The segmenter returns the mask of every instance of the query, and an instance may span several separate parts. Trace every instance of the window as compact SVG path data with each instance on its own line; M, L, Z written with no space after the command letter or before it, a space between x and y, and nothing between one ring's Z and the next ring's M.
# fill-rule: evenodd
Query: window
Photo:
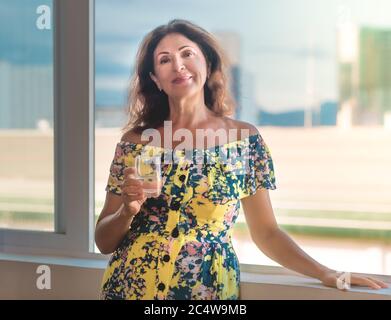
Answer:
M28 5L23 1L6 2L1 0L1 13L14 19L6 19L7 25L0 30L1 44L1 60L13 48L17 49L5 63L11 65L18 59L39 58L39 65L47 65L53 69L53 75L46 78L46 84L43 80L46 72L38 72L35 67L29 72L35 72L34 81L27 77L22 83L22 88L14 98L15 92L10 92L7 86L16 85L2 72L0 76L2 83L0 90L8 95L8 101L23 101L28 98L35 103L39 99L32 94L30 86L34 86L34 94L44 96L41 101L49 101L45 108L32 111L23 117L22 109L17 112L26 121L37 118L40 110L51 112L52 118L45 122L33 120L27 136L19 127L8 133L15 136L1 143L7 143L6 152L1 154L0 161L5 161L10 171L28 172L37 180L48 181L49 193L43 193L43 184L29 185L28 194L32 204L29 208L35 208L34 214L25 214L20 217L35 218L37 213L50 215L51 220L47 219L44 224L51 224L49 229L42 224L20 223L13 229L1 221L0 238L1 251L5 253L52 255L67 257L107 259L100 255L92 254L94 224L93 213L94 191L93 178L93 146L94 64L93 45L94 23L94 0L42 1L29 1ZM22 32L34 32L16 25L23 16L32 28L48 24L48 19L44 12L51 12L51 37L41 38ZM22 207L25 200L17 199L17 206L10 203L2 203L2 208L11 213ZM23 139L23 133L29 140L20 142L19 148L24 148L24 154L19 150L18 157L11 158L14 153L14 141ZM8 173L2 166L0 178L8 177L18 177L18 173ZM51 131L51 144L48 138L40 143L33 141L44 133L49 135ZM2 180L0 196L12 191ZM8 31L12 34L20 34L20 38L3 40ZM28 163L29 159L32 163L27 169L23 167L23 161ZM3 112L4 98L1 94L1 112ZM26 59L24 68L29 68L29 63ZM45 161L46 167L42 164L38 164L39 160ZM53 189L50 194L50 176ZM30 150L35 151L32 155L26 154ZM5 123L2 118L3 123L10 125L10 118ZM13 196L20 196L17 189ZM14 72L12 80L18 74ZM42 7L45 3L50 8ZM50 146L53 150L50 157ZM16 180L12 179L13 183L18 184ZM16 26L17 31L11 29Z
M54 190L53 85L53 25L51 20L52 1L14 1L0 0L0 148L1 152L0 161L0 228L54 231Z
M375 6L368 0L323 3L315 5L308 1L270 3L265 1L251 1L240 7L236 1L192 2L170 1L163 5L158 1L113 1L109 4L102 0L93 1L89 0L49 1L0 1L0 222L0 244L3 251L38 252L84 256L93 250L94 217L101 211L105 194L105 187L116 142L120 139L120 129L126 120L124 109L129 78L132 73L136 50L143 36L157 25L178 17L194 21L216 35L227 52L231 62L232 90L239 104L237 118L257 125L271 150L275 165L278 189L270 192L277 219L282 227L310 254L319 261L336 269L373 273L391 273L391 255L389 245L391 221L391 184L390 121L391 74L389 60L391 44L388 15L390 3L381 0ZM250 240L242 212L235 227L234 245L240 261L247 264L274 264L261 253Z
M389 1L349 0L344 1L312 2L308 0L271 2L267 1L212 1L111 1L97 0L96 4L95 143L95 214L100 214L105 194L104 190L116 142L120 139L120 129L126 120L124 109L127 85L133 71L136 51L143 36L155 27L174 18L183 18L193 21L215 34L227 52L231 62L232 89L239 107L236 117L258 126L272 153L274 161L278 188L270 193L278 222L309 254L322 263L336 269L370 273L391 273L391 251L389 245L391 221L391 170L390 135L388 130L391 126L391 72L389 59L391 47L391 23L387 14L391 9ZM250 240L242 212L235 228L234 246L241 262L253 264L275 264L262 254Z

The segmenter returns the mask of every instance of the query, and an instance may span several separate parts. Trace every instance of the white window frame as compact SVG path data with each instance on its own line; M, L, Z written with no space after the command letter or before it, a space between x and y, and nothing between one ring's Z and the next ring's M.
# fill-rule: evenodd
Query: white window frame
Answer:
M108 259L100 254L93 253L94 243L93 235L94 227L94 96L94 0L53 0L52 19L53 23L54 71L54 195L55 210L54 219L54 232L0 229L0 251L4 253L59 255L73 257Z

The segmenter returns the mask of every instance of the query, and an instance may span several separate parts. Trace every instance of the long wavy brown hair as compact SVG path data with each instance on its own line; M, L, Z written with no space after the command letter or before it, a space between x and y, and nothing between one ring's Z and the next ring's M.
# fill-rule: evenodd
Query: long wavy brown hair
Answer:
M234 113L235 105L234 100L229 91L229 79L227 71L228 61L217 41L211 34L202 28L188 21L179 19L175 19L167 23L156 28L145 36L137 52L135 72L132 78L129 90L127 107L128 121L122 130L124 134L130 130L137 133L141 133L144 129L163 127L164 120L168 120L170 110L167 94L163 91L159 91L157 87L149 75L150 72L154 73L154 63L153 54L160 41L167 35L173 33L178 33L183 35L197 44L200 48L210 68L210 74L204 86L204 93L205 105L218 116L231 115Z

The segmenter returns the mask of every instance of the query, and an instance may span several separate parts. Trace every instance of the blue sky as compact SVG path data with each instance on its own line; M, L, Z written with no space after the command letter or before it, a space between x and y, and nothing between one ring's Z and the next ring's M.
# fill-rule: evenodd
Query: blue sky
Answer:
M359 25L366 25L390 28L391 1L387 0L294 0L248 0L244 1L230 0L200 0L194 1L172 0L161 1L155 0L96 0L96 98L99 105L117 105L123 103L137 48L143 36L153 28L174 18L183 18L193 21L211 32L226 31L237 33L240 38L240 63L242 71L242 92L244 104L263 106L265 110L274 112L296 109L306 103L306 86L308 82L308 61L311 53L314 58L313 84L318 101L337 99L336 66L336 32L338 24L347 20ZM25 63L40 64L52 64L52 35L50 31L40 31L33 27L37 16L34 9L41 4L50 4L52 1L34 0L0 0L0 59L17 64Z
M268 1L264 0L240 1L134 1L116 0L112 1L98 0L96 12L97 54L97 63L110 60L116 62L117 66L125 66L129 71L134 61L134 56L141 38L149 31L158 25L165 23L173 18L183 18L191 20L212 32L223 30L238 33L241 39L240 50L244 103L254 101L269 111L293 110L303 106L307 102L306 89L308 76L307 72L308 58L311 53L314 57L314 85L316 92L316 98L320 101L337 99L336 68L336 30L338 23L348 20L360 25L367 25L384 27L390 25L391 20L387 13L391 11L391 2L377 0L375 6L373 1L305 0L282 0ZM126 85L127 74L102 73L97 76L97 86L101 88L118 86L118 90L122 90L121 85Z
M35 10L41 5L47 5L51 6L52 1L44 0L0 0L0 60L4 60L11 63L18 64L26 64L43 65L52 64L53 58L52 52L53 48L52 34L52 30L39 30L36 26L37 15Z

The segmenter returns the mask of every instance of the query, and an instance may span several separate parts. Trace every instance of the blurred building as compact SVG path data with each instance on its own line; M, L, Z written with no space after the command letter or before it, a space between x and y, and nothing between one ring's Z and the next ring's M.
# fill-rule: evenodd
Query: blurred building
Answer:
M256 78L254 74L249 70L242 68L241 71L241 78L240 105L242 106L240 114L240 120L244 121L249 122L255 125L258 125L257 119L259 112L259 107L256 100Z
M270 126L293 127L306 127L306 122L307 110L304 106L291 111L282 112L276 113L272 113L261 110L257 110L257 124L261 126ZM310 117L311 127L326 126L336 126L336 117L337 113L338 105L335 101L326 101L321 103L319 107L311 112Z
M217 39L228 59L229 65L229 73L230 79L231 91L236 103L236 110L235 119L241 119L242 105L240 89L241 83L241 74L240 57L240 53L241 43L239 34L233 32L225 31L217 31L212 33Z
M385 125L391 111L391 30L366 27L359 28L353 25L346 25L338 30L338 66L339 88L339 98L340 108L338 116L338 125L342 126L361 125Z
M53 128L53 69L51 65L14 65L0 60L0 129L26 129L39 128L46 129L49 127Z

